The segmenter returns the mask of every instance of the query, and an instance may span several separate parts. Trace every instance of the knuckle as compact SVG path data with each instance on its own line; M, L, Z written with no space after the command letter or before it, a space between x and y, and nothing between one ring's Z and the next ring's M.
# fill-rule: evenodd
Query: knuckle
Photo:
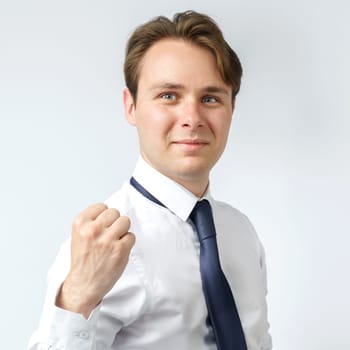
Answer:
M82 214L79 214L74 220L72 224L73 228L74 229L78 229L83 226L84 222L84 219Z
M125 216L122 216L119 218L120 222L127 231L130 227L131 223L129 217Z
M97 237L100 233L101 231L101 227L99 223L95 221L92 221L87 227L85 231L85 236L89 238L93 238Z
M99 249L100 253L101 251L106 252L110 252L111 250L111 242L109 240L105 239L99 239L101 240L96 240L95 243L96 248Z
M136 242L136 236L132 233L130 233L130 239L132 246L134 246Z
M123 248L124 249L129 251L134 246L136 239L135 240L135 235L129 232L127 232L122 238L120 241L121 244Z
M105 204L101 202L102 203L97 203L92 206L96 209L100 209L102 211L108 209L108 206Z
M106 209L108 208L106 204L101 202L97 203L96 203L91 206L95 208L98 209Z
M108 211L112 214L119 218L120 216L120 212L115 208L109 208Z
M125 241L125 245L126 244L131 247L135 244L136 238L134 234L130 232L127 232L124 237Z

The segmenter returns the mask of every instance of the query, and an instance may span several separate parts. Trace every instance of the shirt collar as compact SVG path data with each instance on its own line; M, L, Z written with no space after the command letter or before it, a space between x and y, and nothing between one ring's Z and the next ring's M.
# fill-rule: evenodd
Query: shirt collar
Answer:
M142 157L139 157L133 175L134 178L165 206L172 212L184 221L187 220L199 198L197 197L185 188L176 182L159 172L148 164ZM209 197L209 189L204 197Z

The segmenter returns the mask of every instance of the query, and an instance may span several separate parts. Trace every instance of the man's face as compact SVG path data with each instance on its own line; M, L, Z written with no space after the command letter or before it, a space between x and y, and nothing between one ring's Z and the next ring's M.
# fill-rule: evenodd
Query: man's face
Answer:
M128 90L124 91L124 103L127 120L132 124L136 126L139 137L141 155L152 166L165 175L188 188L189 183L207 184L210 171L223 152L226 144L233 112L232 88L224 83L219 73L213 54L208 50L181 40L171 39L164 39L154 44L146 53L141 62L138 86L137 103L135 104Z

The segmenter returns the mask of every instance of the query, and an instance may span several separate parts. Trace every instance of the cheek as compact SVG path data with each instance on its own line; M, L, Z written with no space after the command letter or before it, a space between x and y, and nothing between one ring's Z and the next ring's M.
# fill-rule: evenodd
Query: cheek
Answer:
M212 121L212 126L215 131L217 137L224 140L227 138L230 128L232 118L227 116L228 115L217 115Z
M165 140L170 133L172 129L174 124L169 112L163 108L160 107L156 108L153 105L152 108L144 108L142 111L142 115L138 115L137 122L137 127L140 137L144 139L147 139L149 143L154 144L159 143Z
M143 128L154 134L163 134L170 130L174 123L174 119L168 109L161 106L152 106L152 108L145 109L143 112L142 118L140 118L140 122Z

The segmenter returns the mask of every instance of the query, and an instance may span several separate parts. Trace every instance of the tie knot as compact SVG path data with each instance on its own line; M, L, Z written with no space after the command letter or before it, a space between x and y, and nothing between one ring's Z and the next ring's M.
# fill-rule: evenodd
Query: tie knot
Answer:
M195 206L191 213L190 217L196 227L200 242L201 241L209 237L213 237L216 235L214 222L213 219L212 212L210 204L208 200L204 199L205 200L198 201Z
M206 212L206 213L210 211L211 213L211 207L209 201L207 199L203 199L199 201L198 201L195 206L193 210L194 211Z

